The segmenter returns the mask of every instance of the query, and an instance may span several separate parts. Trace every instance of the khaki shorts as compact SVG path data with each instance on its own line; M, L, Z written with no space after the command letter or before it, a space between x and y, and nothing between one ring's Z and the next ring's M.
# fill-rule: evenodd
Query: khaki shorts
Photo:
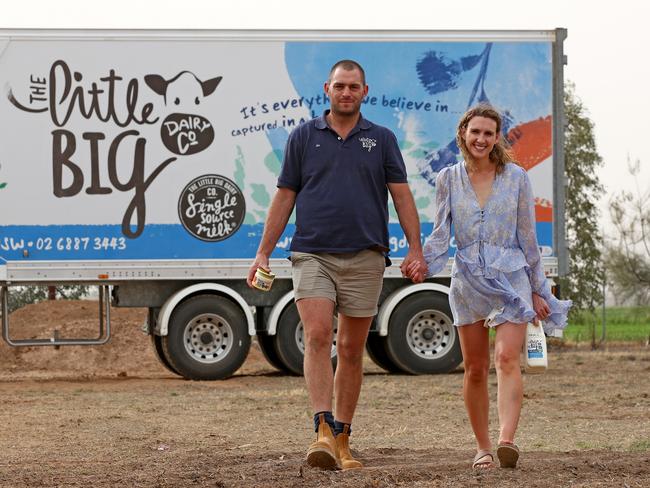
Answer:
M385 269L385 260L382 254L373 250L365 250L357 252L339 254L291 252L293 286L296 301L305 298L327 298L335 303L339 312L351 317L371 317L377 314L377 305L383 282L383 276Z

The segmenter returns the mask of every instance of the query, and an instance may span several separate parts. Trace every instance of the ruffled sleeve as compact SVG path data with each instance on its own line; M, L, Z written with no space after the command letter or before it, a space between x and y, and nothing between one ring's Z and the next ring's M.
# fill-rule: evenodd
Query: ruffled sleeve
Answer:
M536 236L535 225L535 210L531 184L526 172L522 169L522 176L520 183L518 205L517 236L528 266L526 270L530 280L532 291L545 299L550 308L550 314L543 322L545 333L551 335L554 329L562 329L566 327L568 312L572 304L571 300L558 300L551 292L550 284L546 278Z
M434 228L431 234L426 240L423 247L423 253L428 269L427 276L431 277L437 274L444 268L448 261L448 255L451 227L450 179L449 174L450 168L446 167L438 173L436 180L436 202L437 208Z
M517 236L520 247L524 254L528 266L527 270L531 285L532 291L541 295L545 287L546 281L540 252L536 235L535 224L535 209L531 184L526 172L522 169L522 175L520 180L517 215Z

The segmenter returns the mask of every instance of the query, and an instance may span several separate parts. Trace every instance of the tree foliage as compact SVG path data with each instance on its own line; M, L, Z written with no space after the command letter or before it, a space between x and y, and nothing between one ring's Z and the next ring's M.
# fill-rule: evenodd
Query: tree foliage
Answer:
M638 177L640 170L640 160L632 162L628 159L628 170L635 180L635 191L621 191L612 198L609 203L610 216L618 234L607 246L607 263L609 281L617 299L623 302L631 302L638 305L647 305L650 301L650 189L642 190L639 184Z
M21 286L19 287L12 287L8 296L8 308L10 312L29 304L40 302L48 298L48 286ZM73 300L81 298L88 293L89 287L81 285L65 285L56 287L56 299L69 299Z
M602 301L602 288L604 273L602 260L601 237L598 224L599 212L596 205L603 192L603 188L595 171L604 163L597 151L593 131L594 127L582 103L575 94L575 90L572 84L565 86L564 106L566 121L564 146L567 183L565 199L566 235L569 254L569 271L567 276L560 281L564 295L574 301L573 314L582 309L591 310Z

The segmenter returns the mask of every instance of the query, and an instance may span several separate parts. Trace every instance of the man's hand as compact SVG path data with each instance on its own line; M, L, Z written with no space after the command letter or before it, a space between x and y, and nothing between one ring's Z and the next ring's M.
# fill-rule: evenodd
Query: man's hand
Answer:
M403 277L411 279L415 283L419 283L423 282L427 271L427 266L421 251L414 251L410 248L406 256L400 267L400 269Z
M259 267L269 271L269 257L273 251L280 236L285 228L294 206L296 196L296 192L287 188L278 188L273 198L264 227L263 235L257 251L255 260L250 267L247 279L248 286L252 288L252 285L255 273Z
M264 255L265 254L258 253L254 261L249 269L247 280L247 284L250 288L254 288L253 286L253 282L255 274L258 268L262 268L267 271L270 271L269 262L268 256Z
M547 302L544 298L534 292L532 295L533 308L536 313L539 320L545 320L550 314L550 308Z

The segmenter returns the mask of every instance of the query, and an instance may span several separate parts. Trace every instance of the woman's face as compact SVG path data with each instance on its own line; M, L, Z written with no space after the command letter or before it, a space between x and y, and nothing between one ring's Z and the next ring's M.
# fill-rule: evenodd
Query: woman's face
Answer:
M474 116L469 122L463 136L467 149L472 157L477 162L482 162L489 161L489 155L499 138L497 130L497 122L490 118L479 116Z

